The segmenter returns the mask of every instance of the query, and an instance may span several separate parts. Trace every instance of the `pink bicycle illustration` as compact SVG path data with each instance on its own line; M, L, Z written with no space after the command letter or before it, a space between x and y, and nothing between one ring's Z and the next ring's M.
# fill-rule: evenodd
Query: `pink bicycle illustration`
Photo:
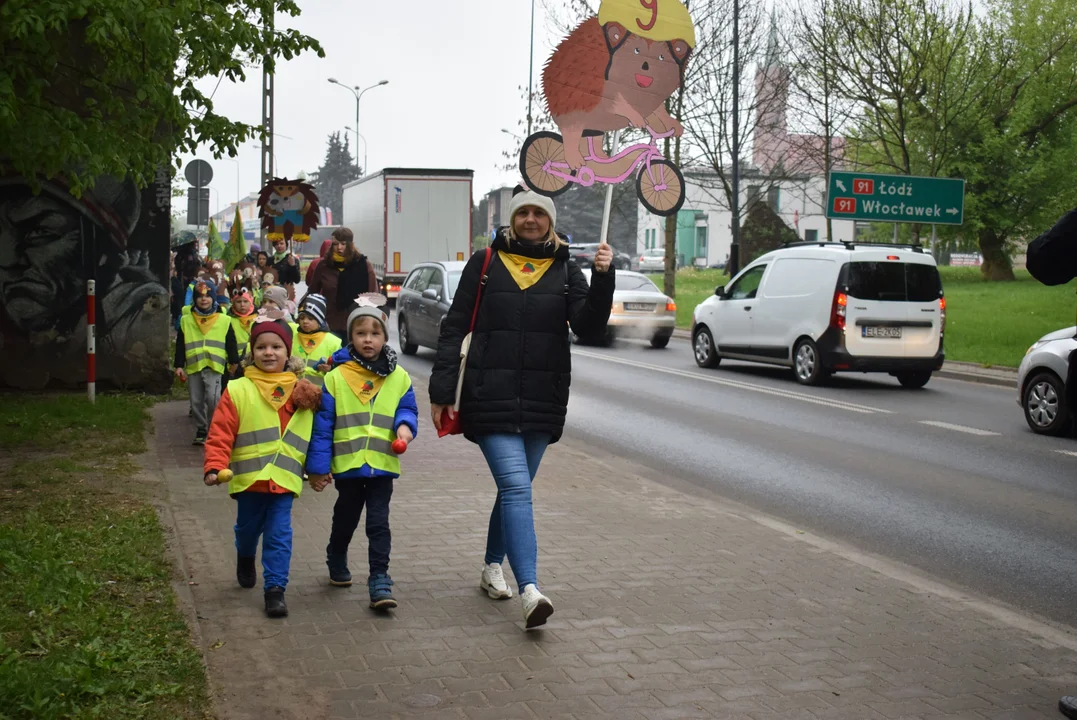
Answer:
M585 165L573 172L566 161L562 135L548 131L540 131L528 137L521 150L521 171L527 185L535 192L550 197L554 197L568 190L571 182L588 188L596 183L619 184L638 171L636 178L636 189L639 200L652 213L662 216L674 215L681 207L685 199L685 181L680 169L663 155L658 146L658 141L673 136L673 129L660 135L647 126L651 139L650 143L640 143L625 148L612 157L604 157L601 153L602 132L586 131L581 141L581 152L585 159ZM596 138L600 142L596 152Z

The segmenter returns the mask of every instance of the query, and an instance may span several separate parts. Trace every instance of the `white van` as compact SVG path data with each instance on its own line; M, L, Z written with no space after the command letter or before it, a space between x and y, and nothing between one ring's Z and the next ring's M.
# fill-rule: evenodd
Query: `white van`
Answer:
M909 388L923 388L944 362L945 298L935 259L918 246L817 242L791 244L763 256L746 266L728 286L719 288L696 308L693 315L692 338L696 363L702 367L715 367L725 358L790 366L800 384L815 385L836 371L888 372Z

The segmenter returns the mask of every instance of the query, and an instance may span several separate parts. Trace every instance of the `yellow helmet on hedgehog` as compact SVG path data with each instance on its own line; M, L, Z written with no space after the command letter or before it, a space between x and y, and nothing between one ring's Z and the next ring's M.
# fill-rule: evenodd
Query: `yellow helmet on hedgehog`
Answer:
M679 0L602 0L598 15L601 26L613 22L620 24L628 31L638 36L654 41L664 42L682 40L693 50L696 45L696 36L693 22L686 6Z

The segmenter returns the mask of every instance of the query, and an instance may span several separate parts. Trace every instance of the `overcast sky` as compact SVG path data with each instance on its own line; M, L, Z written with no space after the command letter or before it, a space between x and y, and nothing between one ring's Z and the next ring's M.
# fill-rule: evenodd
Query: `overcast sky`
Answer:
M303 15L286 22L321 41L326 58L307 53L277 66L275 93L276 175L294 177L299 171L314 172L324 159L328 134L355 126L355 98L348 90L328 83L329 76L361 89L387 79L390 84L370 90L362 97L360 131L368 142L368 165L374 170L385 167L469 168L475 171L475 201L492 188L517 182L519 173L501 171L502 151L513 148L516 140L500 131L503 127L515 131L526 110L518 87L528 82L530 4L528 0L394 0L385 3L366 0L302 0ZM235 160L214 160L207 149L197 155L213 165L211 212L215 213L237 198L237 171L241 195L260 189L260 147L251 140ZM252 69L245 85L221 83L214 96L215 109L226 116L256 125L261 123L261 69ZM540 87L541 69L558 38L552 37L540 2L536 3L535 86ZM208 94L216 84L215 77L201 83ZM349 132L354 153L354 133Z

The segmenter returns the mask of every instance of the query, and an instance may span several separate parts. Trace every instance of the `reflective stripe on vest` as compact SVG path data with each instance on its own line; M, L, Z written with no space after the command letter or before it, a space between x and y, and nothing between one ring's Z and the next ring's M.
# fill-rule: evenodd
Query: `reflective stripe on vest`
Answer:
M250 337L250 331L253 327L253 324L246 330L239 318L229 316L231 325L236 341L238 354L241 360L247 354Z
M184 338L185 371L189 374L200 372L204 368L211 368L214 372L223 374L227 362L226 341L228 331L231 326L230 320L225 316L219 316L208 332L204 336L192 314L188 313L181 318L181 328Z
M334 369L325 378L326 389L333 395L336 405L336 416L333 437L333 454L331 470L335 475L367 465L374 469L400 475L400 460L390 447L396 438L394 420L399 403L411 386L410 375L399 365L385 380L374 399L366 405L361 404L339 369Z
M299 496L302 489L302 478L313 425L314 412L310 410L297 410L281 436L279 413L262 396L253 382L245 377L229 382L228 391L236 408L240 423L234 442L229 467L235 475L229 485L230 494L244 491L257 481L270 480Z

